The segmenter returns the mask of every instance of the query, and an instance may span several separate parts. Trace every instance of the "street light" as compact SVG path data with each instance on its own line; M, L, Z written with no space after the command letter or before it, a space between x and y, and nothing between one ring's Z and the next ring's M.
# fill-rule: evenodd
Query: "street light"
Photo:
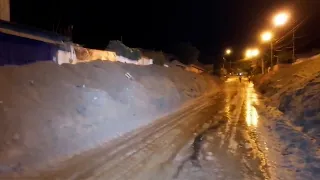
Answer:
M273 36L271 32L267 31L261 34L261 40L264 42L270 42L270 50L271 48L270 56L271 68L273 65L273 45L272 38Z
M232 52L233 51L229 48L225 50L225 55L229 56ZM231 58L230 60L230 70L231 68ZM225 57L223 57L225 63L226 60ZM224 67L224 62L223 64L223 69Z
M247 51L246 49L245 57L248 59L252 58L252 51L253 50L249 49Z
M253 49L251 53L253 57L257 57L260 53L261 52L257 49Z
M289 14L285 12L282 12L274 16L273 20L273 24L277 27L285 25L288 21L290 14ZM293 42L292 47L293 47L292 50L292 58L294 61L295 57L295 27L292 31L293 36L292 37L292 44ZM277 62L278 64L278 60L277 58Z
M255 48L254 49L250 49L246 50L245 57L248 59L250 59L258 56L260 53L259 49Z
M253 48L255 49L250 49L246 50L245 57L246 55L246 59L249 59L254 58L258 56L259 56L260 52L258 48ZM264 63L262 59L262 64L261 69L262 67L262 73L264 73Z
M232 52L232 50L230 49L226 49L225 53L226 55L230 55Z
M276 27L281 26L282 26L287 23L287 22L289 18L289 14L284 12L283 12L281 13L280 13L274 16L273 21L273 23Z
M263 42L267 42L271 41L273 36L271 32L267 31L265 33L264 31L261 35L261 39Z

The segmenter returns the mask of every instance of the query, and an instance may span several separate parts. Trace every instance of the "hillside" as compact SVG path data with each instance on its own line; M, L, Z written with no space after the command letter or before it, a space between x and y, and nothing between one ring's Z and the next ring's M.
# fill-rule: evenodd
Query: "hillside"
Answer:
M261 78L258 84L258 89L267 96L271 98L271 103L279 108L284 113L292 118L294 124L301 127L303 131L313 136L319 136L320 132L320 108L320 57L314 57L301 63L293 65L289 68L282 69L276 72L269 73Z
M75 65L67 64L59 65L49 62L41 62L24 66L12 66L0 67L0 114L0 158L1 166L0 171L9 171L18 167L24 169L39 167L58 161L63 160L76 154L97 146L125 133L154 121L158 118L176 110L184 104L198 97L218 91L218 80L208 75L198 75L178 68L153 65L147 66L141 66L105 61L94 61L89 63L79 63Z

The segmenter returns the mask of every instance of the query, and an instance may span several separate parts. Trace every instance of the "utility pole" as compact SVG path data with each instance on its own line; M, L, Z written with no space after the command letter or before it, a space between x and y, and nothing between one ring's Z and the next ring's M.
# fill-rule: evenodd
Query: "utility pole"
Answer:
M224 62L223 63L223 68L225 68L225 62L226 60L224 56L223 58Z
M295 29L293 29L293 35L292 40L293 46L292 49L293 47L292 54L292 61L295 62Z
M271 55L270 60L271 64L270 64L272 69L273 65L273 45L272 40L270 44L271 48L271 52L270 57Z
M261 64L262 74L264 74L264 58L261 59Z

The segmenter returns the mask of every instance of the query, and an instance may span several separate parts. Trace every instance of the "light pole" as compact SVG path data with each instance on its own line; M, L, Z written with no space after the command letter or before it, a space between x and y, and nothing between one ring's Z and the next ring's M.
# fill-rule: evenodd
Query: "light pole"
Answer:
M259 56L260 52L258 48L255 48L251 49L247 49L245 53L245 57L246 59L250 59L255 58ZM262 64L261 66L262 70L263 75L264 73L264 62L262 58Z
M225 54L226 56L230 56L232 54L232 50L228 48L228 49L225 50ZM230 60L230 72L231 70L231 58ZM226 61L225 57L223 57L224 61ZM223 65L223 67L224 67L224 66Z
M287 22L289 18L289 14L285 12L283 12L276 14L273 18L273 22L274 26L278 27L281 26L285 25Z
M270 66L273 67L273 41L272 43L273 34L269 31L265 31L267 32L263 32L261 35L261 40L264 42L270 42L270 50L271 48L270 53L270 57L271 55L270 60Z
M282 12L277 14L273 17L273 24L275 27L279 27L283 26L287 23L289 18L289 14L286 12ZM271 68L273 65L273 47L272 40L271 41ZM293 48L293 58L294 56L294 46ZM294 30L293 32L293 38L294 36ZM293 47L294 45L294 39L293 41ZM270 38L272 39L272 37ZM278 61L277 62L278 64Z

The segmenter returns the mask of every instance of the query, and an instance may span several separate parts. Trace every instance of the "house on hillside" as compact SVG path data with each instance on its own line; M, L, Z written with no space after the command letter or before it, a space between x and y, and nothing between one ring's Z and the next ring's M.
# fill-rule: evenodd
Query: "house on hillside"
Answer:
M186 70L186 69L188 66L184 64L177 60L173 60L171 63L172 65L180 68L184 70Z
M190 64L186 69L186 70L191 72L198 73L198 74L201 73L205 72L205 68L204 65L197 61L197 62Z
M213 73L213 71L214 65L212 64L207 64L202 66L204 67L204 68L207 73Z
M6 21L0 20L0 65L19 65L26 64L38 61L54 61L60 64L65 63L69 63L77 59L72 44L69 39L65 37L52 32L43 31L38 29L22 25L11 23Z
M166 53L164 53L164 55L168 61L172 62L172 61L180 59L178 57L172 54Z

